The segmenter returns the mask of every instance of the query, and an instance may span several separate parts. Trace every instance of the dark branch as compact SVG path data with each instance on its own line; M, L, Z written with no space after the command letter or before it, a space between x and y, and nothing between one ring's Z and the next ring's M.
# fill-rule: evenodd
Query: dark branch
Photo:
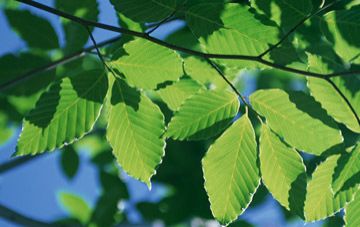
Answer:
M36 227L50 227L61 226L44 222L30 218L19 213L0 204L0 217L9 221L17 224L21 226Z
M24 156L22 157L14 158L9 161L4 163L0 165L0 174L2 174L7 171L19 166L33 160L38 157L41 157L39 156Z
M307 76L321 78L328 77L328 75L318 74L320 73L311 72L290 68L285 66L281 66L277 64L262 59L257 56L239 55L215 54L209 53L205 53L198 51L174 45L148 35L148 34L127 29L113 26L88 20L81 18L75 16L39 3L29 0L15 0L34 7L48 12L68 19L81 24L89 26L96 27L106 30L124 34L145 39L149 41L165 47L199 57L213 59L211 58L222 59L229 59L246 60L258 62L284 71L292 72ZM346 75L355 74L360 72L346 72ZM343 73L337 73L336 76L341 76Z
M64 57L47 65L39 67L29 71L22 75L16 78L5 83L0 85L0 91L2 91L18 84L31 78L39 73L51 70L55 68L60 65L64 64L71 61L83 56L85 54L95 49L95 46L91 46L86 48L85 48L74 53ZM118 36L115 37L105 41L98 44L99 47L105 46L112 43L117 41L122 37Z
M106 61L105 61L103 56L100 51L97 43L91 31L88 26L85 26L89 34L91 40L93 44L94 45L98 56L106 69L107 71L112 73L115 78L116 76L116 75L114 71L106 64Z
M148 31L145 33L149 35L159 28L160 26L167 22L174 16L177 11L175 9L175 11L158 23L152 28Z

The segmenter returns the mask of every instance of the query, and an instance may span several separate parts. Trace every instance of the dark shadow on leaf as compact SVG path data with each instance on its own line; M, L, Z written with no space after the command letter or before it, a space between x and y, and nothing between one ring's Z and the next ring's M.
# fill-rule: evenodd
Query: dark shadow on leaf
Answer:
M332 182L335 182L337 180L341 173L343 171L351 156L351 153L345 153L341 155L341 157L337 160L337 164L334 171L333 175L332 179L333 178Z
M131 107L136 111L139 109L139 105L141 97L141 95L139 91L135 88L133 88L126 84L124 80L117 78L113 85L112 90L111 100L111 104L115 106L116 105L120 103L123 103Z
M302 218L302 219L306 219L304 217L304 209L306 194L307 181L307 177L306 173L302 173L296 178L294 182L292 182L291 187L289 191L289 199L288 197L290 211L296 214Z
M171 81L165 81L159 84L157 84L157 86L155 90L159 90L175 83L177 82Z
M105 97L108 89L108 82L106 74L104 70L99 69L95 69L93 70L83 71L78 74L71 77L70 76L71 83L78 96L89 101L91 101L99 103L103 103Z
M353 17L354 21L353 20L353 24L348 23L349 21L346 22L347 26L344 26L344 22L339 19L343 19L344 12L348 15L352 12L352 16L359 14L360 9L360 5L357 5L348 10L343 10L335 11L335 17L337 28L338 28L341 35L346 41L349 45L356 47L360 47L360 33L356 31L355 22L356 24L356 19ZM348 18L346 19L350 19L349 16L346 17ZM358 24L357 25L358 28L360 25ZM351 27L348 26L351 25Z
M352 75L354 76L344 77L339 77L332 79L338 84L339 84L343 85L346 89L346 91L349 91L351 96L352 97L347 97L348 99L353 98L357 95L359 95L360 97L360 76L358 75ZM339 86L339 89L343 90L345 89L340 87L342 86ZM355 103L350 103L355 106L357 104ZM360 116L360 113L358 113L359 114ZM351 101L350 99L349 101Z
M356 186L360 184L360 172L357 173L347 180L344 184L344 185L338 193L340 193L340 192L349 190L351 188L358 187Z
M215 123L207 128L203 129L188 137L188 140L196 141L199 140L209 139L214 137L218 135L227 127L228 127L233 120L233 118L228 118L230 119L225 119L221 121Z
M346 151L344 143L339 143L341 144L334 145L326 150L320 155L324 157L324 158L327 157L332 156L330 155L342 154L346 153Z
M326 125L332 128L337 129L339 129L337 125L334 121L321 106L313 97L302 92L294 91L296 92L288 92L290 101L294 103L298 109L306 113L313 118L319 120Z
M32 111L30 111L29 115L25 117L26 120L35 125L41 128L46 128L52 120L58 106L60 98L61 84L60 86L61 81L58 81L50 87L49 91L46 92L41 95L35 107Z
M214 32L217 31L225 26L220 18L222 13L224 10L224 3L200 3L195 5L188 10L187 17L187 21L190 28L196 28L191 31L198 37L206 38Z

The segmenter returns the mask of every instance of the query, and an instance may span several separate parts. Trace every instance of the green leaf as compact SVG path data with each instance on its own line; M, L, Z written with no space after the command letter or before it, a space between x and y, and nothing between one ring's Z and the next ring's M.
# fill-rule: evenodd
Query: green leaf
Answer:
M122 79L117 79L114 83L112 90L111 103L107 132L107 138L113 149L114 154L122 168L130 175L139 180L147 184L150 189L151 185L150 178L156 173L155 168L161 163L164 153L165 141L162 137L165 129L164 117L158 107L147 97L135 89L130 87Z
M99 15L98 4L96 0L83 0L79 1L67 0L56 0L55 3L56 8L62 11L64 11L72 15L85 19L93 21L97 21ZM72 53L76 50L81 49L87 42L89 38L88 32L84 26L66 19L62 19L62 23L65 34L65 38L66 44L65 49L65 53Z
M277 43L279 31L277 27L269 25L268 21L263 22L257 19L248 6L234 3L225 4L213 3L209 3L197 4L189 9L186 14L186 18L188 25L196 36L198 37L200 42L203 46L205 51L209 53L220 54L250 55L255 56L260 54L269 48L269 44ZM247 66L256 64L251 62L246 62ZM228 64L231 64L231 61L224 61ZM240 64L237 60L234 64Z
M181 59L177 53L165 47L160 46L146 40L141 39L137 39L126 44L125 44L124 48L128 55L125 56L111 63L113 67L124 74L128 83L139 88L149 89L153 89L157 87L157 85L168 81L177 81L183 74L182 63Z
M179 46L190 49L201 51L200 44L196 37L192 32L188 26L183 26L185 27L180 28L172 33L166 37L165 41L174 45ZM180 52L181 55L182 53L182 56L188 56L189 54Z
M204 85L213 85L216 87L214 88L222 89L226 88L228 85L214 68L212 68L210 64L209 64L205 61L200 60L199 58L193 57L189 57L184 60L184 67L186 74L190 76L193 79Z
M360 143L358 143L355 147L351 152L352 153L344 153L339 160L333 177L333 185L332 185L334 193L338 193L341 190L346 189L360 183L360 178L359 180L360 172Z
M315 221L320 220L335 214L349 202L353 200L354 194L358 188L350 188L345 191L338 193L335 197L331 187L332 181L332 177L335 168L340 157L340 155L334 155L329 157L322 163L318 166L312 175L312 179L309 181L307 188L307 192L304 209L305 213L305 218L307 222Z
M333 51L332 47L328 45L328 43L321 45L317 45L317 49L312 51L314 51L318 52L316 54L306 53L307 55L308 60L307 62L309 71L324 74L329 74L337 72L343 72L347 70L344 66L342 59L337 56Z
M323 108L327 110L328 114L332 116L335 120L347 126L351 130L355 132L360 133L360 125L356 117L347 103L343 97L339 93L330 83L325 80L317 78L311 78L307 78L308 82L308 87L310 88L311 94L316 100L320 102Z
M258 11L262 11L266 15L272 20L276 22L282 28L284 32L287 32L311 13L313 8L311 0L277 0L273 1L265 0L251 0L252 4Z
M345 207L345 216L344 214L345 226L348 227L356 227L360 226L360 192L358 191L355 196L355 199L349 204Z
M25 10L18 10L6 9L5 13L10 24L14 30L18 33L20 37L22 37L29 47L33 48L37 48L47 50L59 48L59 43L58 39L57 34L51 25L47 20L43 18L33 14L29 11Z
M90 219L91 215L91 209L87 202L82 198L81 197L74 194L65 192L61 192L60 194L59 192L59 200L61 204L67 212L70 215L75 218L76 218L81 221L81 223L85 224Z
M186 78L179 81L162 89L159 90L158 93L163 101L164 101L171 110L176 111L186 99L190 97L203 89L203 88L200 84L195 81L191 79Z
M73 146L66 146L64 150L62 151L61 156L61 163L62 169L65 175L68 179L72 179L76 174L78 170L79 166L79 157L75 150L74 150Z
M336 77L331 79L345 97L353 108L359 118L360 114L360 75L351 75L353 76L343 77ZM357 124L360 124L359 120Z
M134 21L124 15L120 13L117 13L118 18L118 22L121 27L131 30L141 32L145 32L146 28L145 30L146 27L142 24Z
M243 213L250 203L254 194L260 183L259 170L257 164L257 148L254 131L248 116L245 115L238 120L223 133L214 143L209 149L205 157L203 158L202 163L205 181L205 188L209 197L212 212L214 216L221 224L226 225L237 219L238 216Z
M17 7L21 4L20 3L15 1L9 0L0 0L0 8L7 9L14 9L19 8Z
M47 92L41 96L35 107L25 119L22 131L18 141L16 155L37 154L63 147L65 144L69 144L83 136L92 129L99 115L107 90L108 84L106 74L102 69L84 71L71 77L67 77L54 83Z
M50 63L49 59L45 57L38 54L28 52L24 52L17 55L13 54L7 54L0 57L0 85L10 84L14 81L19 79L24 74L36 68L41 67ZM10 95L24 96L28 96L33 94L47 87L51 81L55 79L55 73L54 69L49 71L36 74L35 78L30 78L24 81L24 83L16 83L12 86L0 92ZM27 85L31 84L31 86Z
M160 21L174 12L176 8L176 4L177 0L111 0L111 2L114 6L117 11L123 14L129 18L137 22L153 22Z
M9 125L7 124L9 123L8 120L9 120L7 114L5 112L1 111L0 112L0 145L1 145L7 141L9 139L10 139L14 132L14 127L12 127Z
M335 51L342 57L345 62L349 62L360 54L360 33L358 32L360 29L360 6L355 6L348 10L344 10L332 11L326 14L323 21L321 25L322 31L326 37L334 46Z
M210 138L218 134L228 126L238 112L240 104L236 95L227 91L212 91L204 91L194 95L185 101L178 111L171 120L168 126L166 136L178 140L190 139L193 140L200 140Z
M301 92L295 92L287 93L278 89L270 89L268 90L259 90L250 96L250 100L253 107L256 111L267 119L267 122L271 129L275 131L279 136L283 137L286 142L298 149L316 155L320 155L328 149L343 142L343 138L336 124L313 98Z
M261 129L260 146L260 165L263 182L269 191L278 202L287 209L294 212L301 217L303 217L303 207L305 198L307 181L306 172L306 168L303 162L302 158L296 150L285 145L266 125L262 125Z

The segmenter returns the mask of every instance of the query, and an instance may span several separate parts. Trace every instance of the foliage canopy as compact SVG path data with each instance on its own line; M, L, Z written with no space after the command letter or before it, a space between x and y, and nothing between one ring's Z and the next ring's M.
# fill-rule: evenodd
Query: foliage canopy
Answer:
M14 131L9 126L23 125L14 156L37 155L59 149L63 151L62 164L66 175L71 179L76 173L79 162L77 152L85 147L89 148L93 162L99 170L99 177L104 191L93 209L79 197L63 192L59 198L73 219L60 221L66 224L77 222L84 225L109 226L126 220L126 216L117 210L117 203L129 197L126 187L118 175L118 168L150 187L153 181L177 188L159 203L142 203L137 206L146 220L161 219L170 224L178 223L194 216L210 219L209 207L214 218L226 226L237 220L239 216L267 190L284 209L308 222L325 219L345 208L345 226L359 226L360 141L360 2L356 0L253 0L249 1L241 0L110 0L119 21L118 27L97 22L100 12L96 0L70 1L56 0L54 8L29 0L17 0L22 3L61 17L61 24L66 40L62 43L56 31L46 19L22 8L11 1L2 1L2 7L11 26L27 45L26 51L6 54L0 57L0 143L7 141ZM183 26L162 39L156 38L152 33L174 20L182 22ZM94 27L121 33L118 37L97 43L92 34ZM249 78L255 78L256 82L249 82Z

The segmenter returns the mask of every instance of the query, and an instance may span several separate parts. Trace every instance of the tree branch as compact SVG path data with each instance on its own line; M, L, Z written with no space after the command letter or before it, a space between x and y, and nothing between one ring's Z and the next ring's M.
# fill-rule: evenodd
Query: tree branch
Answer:
M5 172L28 162L35 159L35 158L40 157L39 155L37 156L24 156L16 158L11 159L11 160L4 163L0 165L0 174L3 174Z
M30 218L19 213L0 204L0 217L14 223L18 224L22 226L33 227L55 227L55 226L59 227L62 225L57 225L44 222Z
M81 24L89 26L96 27L106 30L124 34L145 39L149 41L165 47L199 57L213 59L211 58L222 59L229 59L246 60L258 62L262 64L270 66L281 70L300 74L312 77L322 78L329 77L329 75L320 74L318 73L295 69L284 66L279 65L263 59L256 56L224 54L218 54L206 53L186 48L171 44L159 39L153 37L145 33L135 31L124 28L109 25L80 18L62 11L56 9L42 4L31 0L15 0L17 1L51 13L68 19ZM354 71L352 72L340 72L335 74L331 74L331 76L338 76L356 74L360 73L360 71Z
M51 70L57 67L58 66L66 63L76 59L93 50L97 48L93 45L94 46L91 46L75 52L74 53L64 57L51 63L47 65L42 66L29 71L22 75L16 78L5 83L0 85L0 91L3 91L22 82L32 78L32 77L41 72L43 72ZM98 44L99 47L105 46L114 42L118 41L121 37L122 36L117 36L115 37L107 40Z
M172 12L169 16L165 18L161 21L158 23L152 28L147 32L145 33L149 35L159 28L160 26L167 22L174 16L177 11L176 10Z

